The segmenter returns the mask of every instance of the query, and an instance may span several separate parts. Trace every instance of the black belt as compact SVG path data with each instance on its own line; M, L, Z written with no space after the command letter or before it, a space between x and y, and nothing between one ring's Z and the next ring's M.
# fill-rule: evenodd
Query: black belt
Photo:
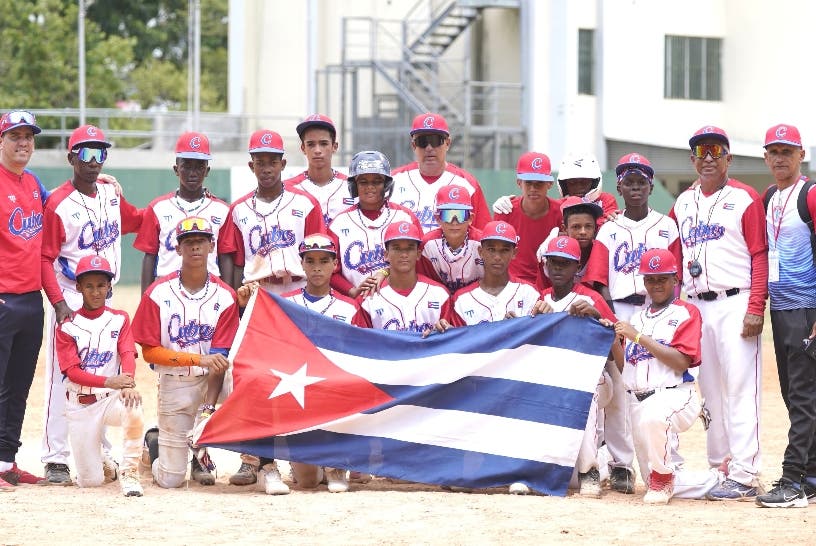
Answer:
M646 299L645 295L636 294L632 294L624 298L615 300L613 301L638 306L640 306L645 304Z
M100 394L76 394L76 399L79 404L84 405L90 405L95 403L98 401L108 397L112 393L108 393ZM70 400L70 393L66 391L66 398Z
M713 301L718 299L723 292L718 292L710 291L708 292L701 293L694 296L700 299L706 301ZM725 297L730 297L739 293L741 289L737 288L732 288L724 291Z
M628 391L630 394L634 395L639 402L641 402L653 395L656 391L654 388L653 390L647 391L642 392ZM672 389L677 387L676 385L669 387L664 387L667 389Z

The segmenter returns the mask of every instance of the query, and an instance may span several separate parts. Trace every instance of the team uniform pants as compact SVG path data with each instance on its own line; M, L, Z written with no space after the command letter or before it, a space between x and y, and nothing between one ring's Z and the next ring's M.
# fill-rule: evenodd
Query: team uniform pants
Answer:
M73 451L77 476L77 485L81 487L96 487L104 483L102 442L106 426L121 426L123 430L122 472L136 472L139 458L142 451L143 418L141 405L134 407L126 407L118 391L92 404L82 405L72 396L66 401L66 415L71 446Z
M188 446L188 433L192 430L197 412L204 401L207 387L207 375L197 376L177 376L161 373L159 380L158 402L159 456L153 463L152 472L154 480L161 488L174 488L183 486L190 460L190 454Z
M783 475L798 483L803 476L816 477L816 362L802 351L802 340L810 335L812 325L816 322L816 309L803 309L771 311L771 319L776 359L782 396L788 411L790 423L788 434L788 441L783 460Z
M707 446L709 467L716 468L731 456L728 471L729 478L744 485L753 485L760 470L761 462L759 439L761 379L761 337L741 338L743 321L748 305L749 294L747 290L730 297L722 297L714 301L693 300L702 315L702 361L699 373L699 386L711 415L711 424L707 432Z
M5 300L0 305L0 461L12 463L21 444L20 439L29 391L34 378L38 354L41 346L44 316L42 294L37 291L21 294L0 293L0 299Z
M587 422L582 439L575 467L576 473L587 473L590 469L598 467L598 444L597 421L599 410L607 406L610 400L613 396L612 387L612 381L608 374L604 371L600 378L590 405Z

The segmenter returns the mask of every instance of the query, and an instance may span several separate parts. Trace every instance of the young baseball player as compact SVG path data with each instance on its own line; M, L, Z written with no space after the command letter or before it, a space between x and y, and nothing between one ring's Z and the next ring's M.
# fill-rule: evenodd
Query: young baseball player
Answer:
M700 498L719 481L716 473L704 473L701 480L696 473L683 471L673 459L673 448L678 444L677 435L688 430L700 415L701 405L690 369L700 365L701 315L695 306L676 297L677 276L678 268L673 254L669 250L657 248L645 251L640 260L639 271L648 292L649 302L644 308L633 316L630 323L623 320L615 323L615 332L626 342L625 355L621 370L631 413L634 442L641 474L649 487L643 501L649 504L666 504L675 495L690 498Z
M482 232L481 243L477 250L479 256L484 265L484 273L482 278L456 292L453 298L451 318L451 325L456 327L496 321L529 315L534 305L539 300L539 291L528 283L512 281L508 271L510 262L517 252L518 238L514 229L511 225L501 221L492 221L487 224ZM509 490L511 494L529 494L529 488L525 483L517 482L510 485ZM441 330L445 329L443 324Z
M208 138L202 133L188 132L181 135L176 144L173 170L178 179L179 187L174 191L156 198L145 209L142 224L133 245L138 250L144 252L141 280L142 293L158 277L162 277L179 269L181 262L175 247L175 228L182 219L193 215L209 218L213 226L217 249L220 243L219 232L228 216L229 204L212 195L203 185L210 171L209 162L212 158ZM232 271L232 255L218 252L209 256L208 271L219 276L229 284Z
M249 166L257 180L257 188L232 204L228 219L231 242L225 242L224 252L234 251L236 255L232 286L237 289L243 282L256 281L271 292L279 294L305 286L305 277L297 250L299 244L307 233L325 232L325 225L319 204L313 197L299 190L286 188L281 179L281 174L286 165L282 138L277 132L261 129L251 135L248 149L250 156Z
M483 278L484 268L479 253L481 231L472 226L472 207L469 194L457 186L445 186L438 189L435 205L435 214L440 227L425 234L421 246L421 257L418 267L418 272L446 286L452 294L461 288Z
M56 335L56 347L61 369L67 378L66 389L67 398L65 409L70 441L76 465L77 477L76 482L79 487L101 486L105 479L103 466L102 439L105 426L121 426L123 430L123 459L119 479L124 496L143 496L138 474L138 461L141 451L141 439L143 424L141 397L135 386L135 346L127 313L107 307L106 300L114 274L108 260L94 254L79 259L76 271L76 288L83 298L82 306L71 319L58 325Z
M41 253L41 271L44 290L53 307L46 333L46 371L45 420L42 455L47 482L56 485L71 485L68 463L69 455L67 425L64 415L65 387L54 344L56 325L68 320L82 305L82 296L76 289L75 269L80 259L88 254L102 256L111 264L114 274L112 286L119 280L121 265L121 240L123 234L136 232L141 225L142 212L118 195L113 185L96 183L111 146L101 129L91 125L84 125L74 130L69 138L67 159L73 170L72 178L54 191L46 201L43 213L43 241ZM111 468L109 474L115 473L115 469Z
M604 214L600 206L595 203L584 201L581 197L569 196L562 201L560 206L563 219L562 229L564 234L577 240L581 249L581 258L576 276L576 282L582 282L585 276L587 264L592 251L597 244L595 239L598 219ZM547 238L539 247L536 253L538 264L538 270L537 287L543 290L551 285L546 270L546 259L545 255L551 239L559 235L556 233Z
M340 269L334 276L332 283L336 289L353 297L357 296L373 282L377 282L374 274L386 267L383 236L388 227L395 222L408 221L420 228L419 222L410 210L390 201L393 189L389 159L379 151L364 151L356 154L350 162L348 184L351 195L359 202L338 215L329 227L329 234L335 239L339 253Z
M759 439L761 376L761 340L769 269L763 203L753 188L729 177L728 170L732 158L729 139L723 129L707 126L700 129L689 139L690 159L699 176L698 182L680 195L670 213L679 226L682 256L675 256L683 268L683 290L698 308L703 318L702 357L699 380L700 391L711 414L711 424L707 432L707 452L711 468L728 465L728 478L710 492L708 497L713 500L754 500L761 486L758 476L761 464L761 453Z
M301 149L307 161L307 170L285 181L284 186L298 189L311 195L316 199L321 208L326 228L336 216L354 203L348 188L345 175L332 168L332 157L337 152L339 143L336 138L336 130L332 120L325 115L314 114L307 117L297 126L296 130L301 141Z
M400 221L389 225L384 233L385 257L390 272L378 292L361 299L360 310L352 322L358 326L388 330L427 333L433 330L436 324L443 318L450 323L450 294L444 286L418 274L416 270L422 233L415 223L408 221Z
M615 314L621 320L628 321L644 309L646 294L643 279L639 272L640 259L645 251L653 248L672 249L679 248L679 236L677 226L672 219L650 208L648 200L654 185L654 170L646 157L637 153L629 153L619 159L615 171L618 179L617 190L624 200L625 208L621 213L601 226L588 264L584 282L593 287L607 299L613 301ZM610 366L608 370L612 378L615 395L605 410L605 424L604 431L607 447L613 460L609 482L614 490L630 494L634 492L634 478L632 474L634 451L624 389L620 375L615 367Z
M420 221L424 234L438 227L434 212L434 199L439 187L455 184L465 188L471 197L475 227L480 228L490 221L490 211L487 205L481 188L475 177L466 170L447 162L447 153L451 145L451 137L447 122L443 116L433 113L426 113L415 116L410 132L411 147L414 152L416 161L397 168L393 171L394 181L393 201L411 210Z
M306 287L282 294L281 296L301 306L316 312L350 324L358 309L357 303L352 299L337 292L330 287L332 274L338 265L336 244L328 235L318 233L307 236L298 246L307 280ZM336 493L349 491L347 471L337 468L321 468L317 466L303 463L290 462L294 479L301 488L316 488L321 482L325 471L325 475L329 491ZM260 483L267 494L286 494L290 492L289 486L283 482L275 461L261 456L260 461ZM246 287L239 288L239 304L242 300L241 293Z
M519 236L518 251L510 266L510 276L534 285L537 279L538 263L535 253L550 231L559 228L562 223L561 210L557 201L546 195L553 182L550 160L544 153L528 152L521 155L517 164L517 185L521 188L522 196L511 198L511 211L506 214L496 214L494 219L505 221L514 227Z
M552 286L543 291L541 301L535 304L532 314L558 312L565 311L572 315L597 319L608 325L615 323L616 318L607 304L597 292L575 281L575 276L579 267L581 252L578 241L568 236L560 236L551 240L545 255L547 259L547 270ZM598 466L598 439L597 426L598 410L605 407L612 396L611 378L605 370L601 376L589 410L588 419L575 467L577 474L580 495L599 498L601 494L600 472ZM621 349L619 343L612 343L612 352L618 359L622 358Z
M209 374L223 374L228 367L227 355L239 325L235 291L207 270L208 255L215 250L213 230L209 220L199 217L188 217L178 224L176 232L177 251L183 260L180 270L154 281L142 297L133 322L134 339L142 346L143 356L159 375L158 424L158 458L152 460L147 449L142 455L142 461L150 463L153 479L160 487L169 488L179 487L184 483L189 458L188 435L198 414L211 408L204 407L206 395L211 398L219 381L213 380L208 387ZM203 485L212 485L216 481L208 468L202 467L198 458L194 457L191 464L191 478ZM146 434L145 447L150 443Z

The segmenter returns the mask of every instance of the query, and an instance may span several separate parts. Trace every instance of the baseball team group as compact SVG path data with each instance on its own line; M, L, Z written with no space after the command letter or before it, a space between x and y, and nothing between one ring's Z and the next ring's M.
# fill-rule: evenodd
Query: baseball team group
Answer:
M230 353L245 306L263 288L310 310L357 326L441 336L451 328L561 311L603 324L617 333L593 397L572 480L578 494L598 498L605 489L633 495L638 473L646 486L644 503L665 504L673 497L752 502L765 507L806 507L816 496L816 346L816 236L816 190L800 170L805 154L797 127L781 124L766 131L764 158L774 181L763 194L729 176L730 142L724 129L706 125L689 138L690 161L698 176L665 216L648 206L656 172L646 157L635 152L624 155L615 166L616 189L625 207L603 189L601 168L592 154L567 153L554 175L549 157L532 151L519 156L516 174L520 195L500 197L490 211L476 177L445 159L452 141L445 117L430 112L416 116L408 133L416 161L392 170L387 156L374 150L355 153L345 176L331 166L339 142L332 119L316 113L296 126L308 169L283 181L286 160L281 135L265 128L249 136L249 163L257 188L229 205L204 187L212 156L207 135L190 131L178 137L173 168L179 187L140 209L128 203L116 179L101 172L112 146L100 128L84 124L70 134L67 157L73 177L50 192L28 168L40 129L32 113L18 109L0 117L0 251L0 491L15 491L21 484L96 486L119 480L124 496L143 496L142 479L170 489L189 481L214 485L214 462L195 436L229 390ZM768 297L781 393L791 419L781 476L766 490L760 480L761 336ZM229 481L233 486L257 486L268 494L289 494L291 486L343 492L371 475L291 461L291 476L284 481L276 461L246 453ZM16 464L27 400L44 336L46 383L41 478ZM122 272L121 238L135 232L134 247L144 253L141 273L142 297L134 317L112 307L112 289ZM685 470L677 438L699 418L707 429L707 471ZM157 416L143 416L141 395L158 384ZM121 462L114 460L105 430L122 426ZM137 346L156 377L135 379ZM524 475L508 485L512 495L532 492ZM555 183L560 199L546 195Z

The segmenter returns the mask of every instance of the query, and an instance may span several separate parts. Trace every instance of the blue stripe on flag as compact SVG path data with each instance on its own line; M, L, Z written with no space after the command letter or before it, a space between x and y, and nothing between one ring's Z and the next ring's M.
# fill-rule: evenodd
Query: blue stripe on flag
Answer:
M614 335L612 330L604 327L594 320L569 316L565 313L557 313L528 317L522 317L449 330L443 334L434 334L424 339L417 333L384 331L357 328L314 313L270 293L275 302L283 309L292 321L316 346L327 350L354 354L363 357L391 361L400 361L446 354L490 353L503 349L510 349L525 345L533 345L555 347L598 356L606 356L609 352ZM398 338L402 350L390 354L381 349L385 341L377 336L391 337L391 341ZM532 321L537 321L534 328Z
M377 384L377 386L395 399L392 403L373 408L365 413L376 413L392 406L403 405L419 406L434 409L455 410L517 419L582 430L586 425L588 409L592 399L593 393L517 381L470 376L446 385L432 384L421 386L402 386Z
M218 444L219 448L276 459L323 465L369 473L374 475L400 479L419 483L480 488L503 486L515 482L525 483L536 491L552 495L565 496L573 468L556 464L415 443L379 437L369 437L316 430L287 436L281 436L230 444ZM410 460L415 464L404 464Z

